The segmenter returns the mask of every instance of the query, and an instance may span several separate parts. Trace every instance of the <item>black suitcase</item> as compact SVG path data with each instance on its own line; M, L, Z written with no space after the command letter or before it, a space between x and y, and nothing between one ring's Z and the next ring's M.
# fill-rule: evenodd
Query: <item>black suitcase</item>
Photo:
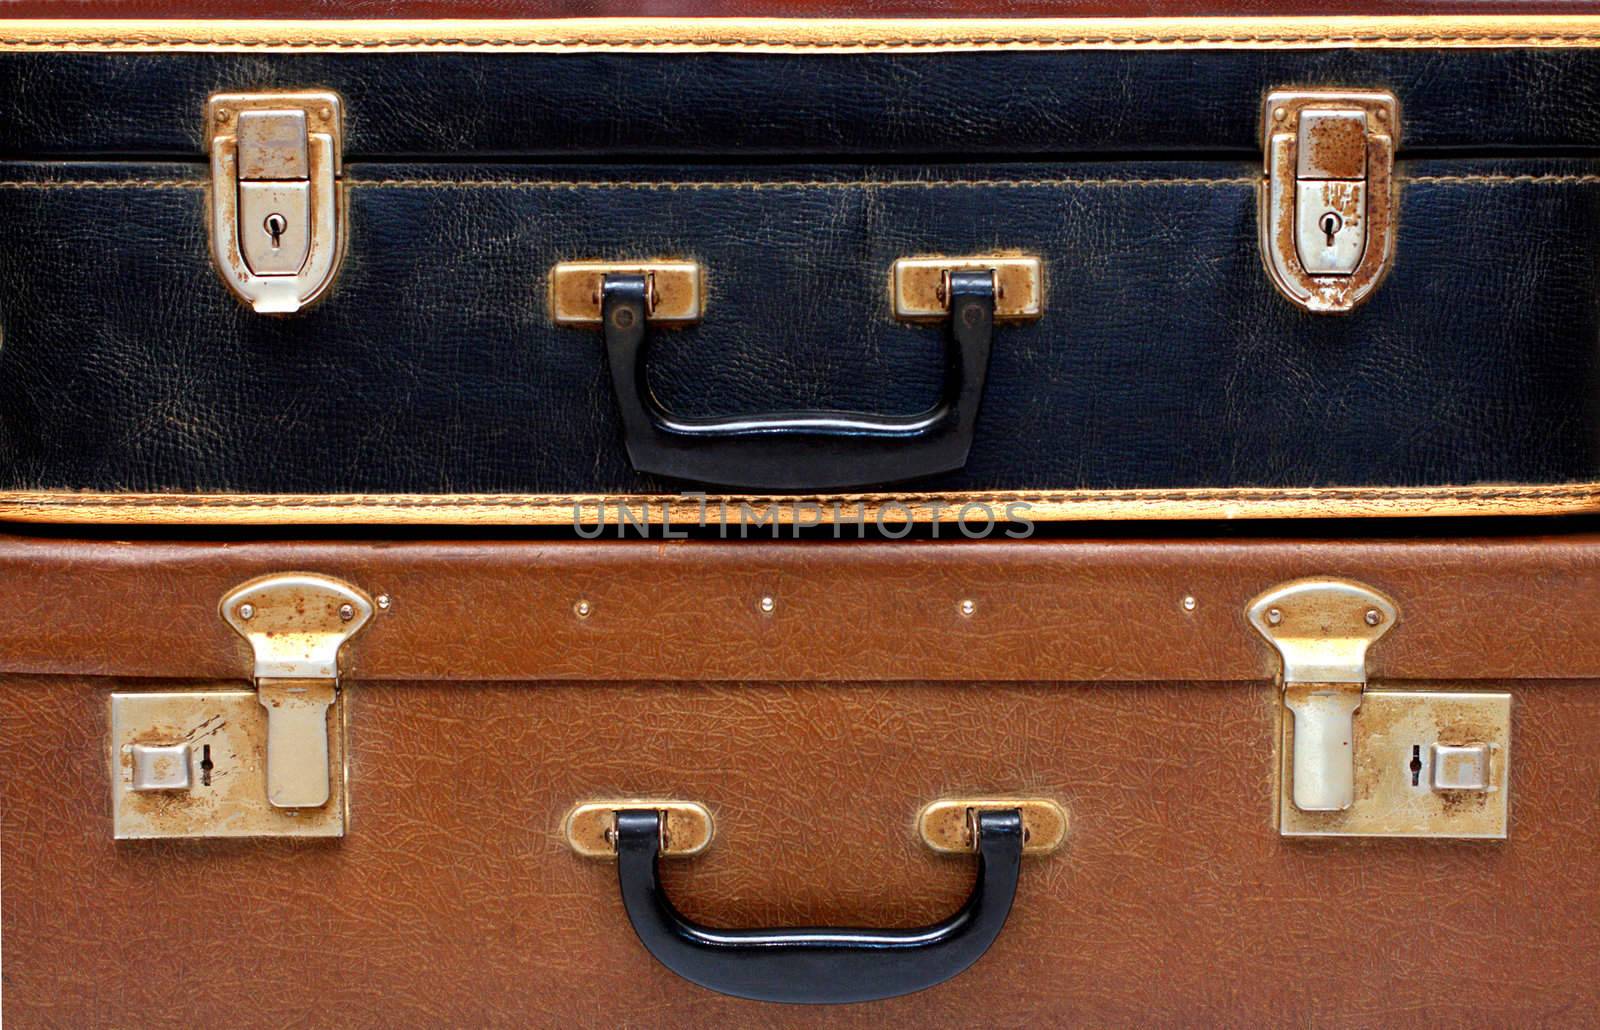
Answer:
M622 503L693 517L697 493L823 511L948 520L974 504L996 516L1067 517L1580 511L1600 506L1600 164L1600 60L1593 17L1244 19L1219 29L1177 20L979 24L864 22L846 32L832 22L681 23L677 31L532 22L391 24L9 23L0 37L0 515L22 519L571 521Z

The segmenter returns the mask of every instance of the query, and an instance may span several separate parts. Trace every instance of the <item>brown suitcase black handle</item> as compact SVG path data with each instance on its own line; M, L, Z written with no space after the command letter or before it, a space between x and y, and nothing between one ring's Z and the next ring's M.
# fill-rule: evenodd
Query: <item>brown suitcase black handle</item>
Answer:
M616 852L622 900L635 932L655 958L684 978L720 993L760 1001L818 1004L861 1002L899 996L934 986L961 973L983 955L1004 926L1016 893L1024 841L1022 815L1018 809L980 811L977 815L978 874L970 897L956 913L931 926L904 930L829 928L715 930L689 921L674 908L659 883L657 865L661 840L661 815L654 809L625 809L615 813Z
M621 413L629 456L637 471L706 483L764 489L826 489L894 482L961 468L968 458L989 364L995 303L994 272L980 270L951 273L949 303L952 346L947 349L947 368L942 398L927 411L909 416L874 416L822 411L725 418L678 418L665 411L652 396L645 377L647 282L642 274L609 274L602 280L602 322L610 369Z

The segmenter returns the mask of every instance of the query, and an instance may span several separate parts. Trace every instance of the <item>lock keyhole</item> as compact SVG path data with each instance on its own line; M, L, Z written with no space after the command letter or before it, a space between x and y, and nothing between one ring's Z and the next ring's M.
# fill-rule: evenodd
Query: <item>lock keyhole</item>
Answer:
M1326 237L1327 245L1331 248L1335 242L1335 237L1343 226L1343 221L1340 215L1333 211L1328 211L1322 215L1319 221L1319 227Z
M275 249L280 247L282 237L287 229L287 219L281 214L275 212L267 216L262 225L270 238L271 246Z

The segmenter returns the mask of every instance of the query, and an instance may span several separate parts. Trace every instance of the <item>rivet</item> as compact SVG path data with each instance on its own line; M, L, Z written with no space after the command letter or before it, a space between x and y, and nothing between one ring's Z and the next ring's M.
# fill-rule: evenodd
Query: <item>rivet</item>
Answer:
M391 605L391 598L386 594L379 594L375 600L377 605L380 610L388 610Z
M1274 110L1273 114L1274 120L1281 122L1285 120L1287 116L1287 111L1284 107L1279 107Z
M771 614L775 608L775 599L771 596L764 596L760 599L759 606L760 610L766 614Z
M976 612L976 605L974 601L970 599L965 599L960 602L959 610L964 617L970 617Z
M216 118L219 123L225 123L231 118L231 111L226 108L219 108L216 112Z
M1182 601L1182 606L1185 611L1194 611L1197 606L1197 601L1195 597L1191 595L1186 595Z
M574 606L574 612L580 618L586 618L592 613L592 607L590 602L586 600L578 600Z
M252 604L246 603L240 606L238 610L239 617L243 620L250 620L256 612Z
M343 605L339 608L339 615L342 620L347 622L352 620L355 615L355 610L353 606L347 603Z
M1283 616L1281 610L1272 607L1266 614L1266 619L1269 625L1278 625L1282 622Z
M1365 614L1365 621L1367 625L1375 627L1382 622L1382 614L1376 609L1369 609Z
M323 121L328 121L332 119L332 110L328 107L321 107L318 112L319 118Z

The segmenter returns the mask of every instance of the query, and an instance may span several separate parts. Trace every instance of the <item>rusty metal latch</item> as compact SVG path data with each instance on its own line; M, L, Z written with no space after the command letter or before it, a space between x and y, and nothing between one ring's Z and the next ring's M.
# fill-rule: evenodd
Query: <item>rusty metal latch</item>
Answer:
M343 256L345 211L339 186L342 143L342 107L338 95L325 91L286 93L227 93L212 95L206 107L206 134L211 163L210 234L214 265L231 290L259 313L288 315L319 299L334 279Z
M327 712L336 700L338 685L338 654L344 643L363 628L373 615L373 603L364 593L345 583L327 577L298 573L263 577L236 588L222 601L222 617L250 643L254 653L253 675L259 702L268 714L266 780L268 801L278 808L315 808L326 804L331 796Z
M1263 119L1265 174L1260 189L1259 243L1268 274L1278 290L1299 306L1312 313L1347 313L1368 297L1387 272L1393 261L1398 192L1393 173L1399 134L1399 109L1394 94L1382 91L1331 91L1277 90L1267 96Z
M1394 602L1363 584L1333 579L1303 579L1273 589L1256 598L1247 609L1248 620L1280 653L1283 664L1282 681L1284 704L1293 716L1292 796L1295 807L1303 811L1340 811L1350 807L1354 799L1354 718L1367 684L1366 657L1368 648L1395 624L1399 614Z

